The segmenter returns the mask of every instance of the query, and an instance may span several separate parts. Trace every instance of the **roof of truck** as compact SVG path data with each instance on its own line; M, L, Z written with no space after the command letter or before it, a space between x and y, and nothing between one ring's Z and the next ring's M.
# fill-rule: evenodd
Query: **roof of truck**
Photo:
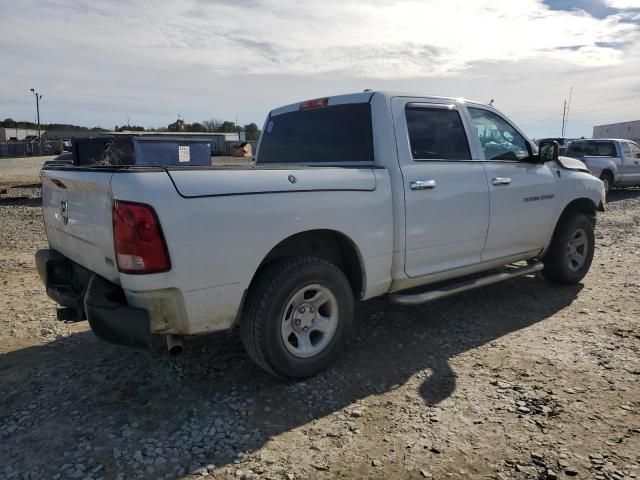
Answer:
M578 139L572 140L572 143L576 142L593 141L606 141L629 142L636 143L635 141L630 139L610 138L582 138Z
M306 102L328 99L330 105L336 105L354 103L368 102L374 94L382 95L388 98L399 97L414 97L437 101L448 101L452 103L469 103L491 107L488 104L458 97L450 97L430 95L417 93L390 91L376 90L365 90L360 92L320 97L313 99L306 99L276 108L271 111L271 115L277 115L288 112L298 110L300 105Z

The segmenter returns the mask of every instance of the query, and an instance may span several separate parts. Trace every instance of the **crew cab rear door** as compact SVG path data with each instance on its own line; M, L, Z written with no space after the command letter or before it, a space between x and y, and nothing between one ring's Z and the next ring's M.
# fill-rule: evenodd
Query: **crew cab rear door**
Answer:
M399 164L403 176L405 207L405 272L410 277L419 277L479 263L487 232L489 217L489 195L486 179L481 163L472 160L468 140L468 132L458 111L458 107L450 102L420 98L394 97L391 101Z
M556 202L556 182L551 168L546 164L535 163L530 159L534 149L524 135L520 132L505 118L494 110L469 104L466 108L474 133L473 139L477 142L476 149L483 158L482 165L485 171L490 193L490 220L486 244L481 260L486 261L529 253L535 250L542 250L550 237L553 228Z

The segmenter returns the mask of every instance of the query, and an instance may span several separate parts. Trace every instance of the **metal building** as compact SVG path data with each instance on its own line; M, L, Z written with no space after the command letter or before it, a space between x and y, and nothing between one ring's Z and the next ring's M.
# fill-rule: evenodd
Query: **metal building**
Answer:
M29 137L37 137L38 133L37 129L28 129L13 127L0 127L0 142L17 141L21 141L26 139ZM44 134L45 130L41 128L41 133Z
M598 126L594 126L593 131L593 138L610 138L629 139L640 143L640 120L625 122Z

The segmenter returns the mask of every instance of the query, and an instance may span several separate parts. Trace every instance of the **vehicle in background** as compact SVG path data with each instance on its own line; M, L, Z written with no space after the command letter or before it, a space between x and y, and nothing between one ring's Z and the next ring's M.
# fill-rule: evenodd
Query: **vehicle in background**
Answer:
M270 111L257 150L256 164L234 167L163 165L131 165L46 167L42 170L43 214L50 248L36 253L36 264L49 296L65 308L59 310L59 319L79 321L86 318L98 337L122 345L146 347L152 336L165 336L169 350L180 350L181 336L227 330L239 326L246 351L260 367L281 377L299 379L315 374L332 364L346 344L354 325L354 302L388 294L392 303L415 305L537 271L554 284L576 284L587 274L594 254L596 210L604 210L604 186L580 161L559 156L556 142L541 142L538 147L506 117L492 107L459 99L379 92L366 92L304 101Z
M585 163L593 175L601 179L605 185L606 192L612 187L636 185L640 185L640 146L631 140L621 139L583 139L571 141L566 152L566 156L578 159Z

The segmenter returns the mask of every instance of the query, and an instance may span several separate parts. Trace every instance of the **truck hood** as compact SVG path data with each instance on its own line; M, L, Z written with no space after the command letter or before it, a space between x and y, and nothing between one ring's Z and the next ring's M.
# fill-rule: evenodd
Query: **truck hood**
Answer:
M558 156L558 163L562 168L570 170L582 171L584 172L591 173L585 164L579 160L570 157Z

